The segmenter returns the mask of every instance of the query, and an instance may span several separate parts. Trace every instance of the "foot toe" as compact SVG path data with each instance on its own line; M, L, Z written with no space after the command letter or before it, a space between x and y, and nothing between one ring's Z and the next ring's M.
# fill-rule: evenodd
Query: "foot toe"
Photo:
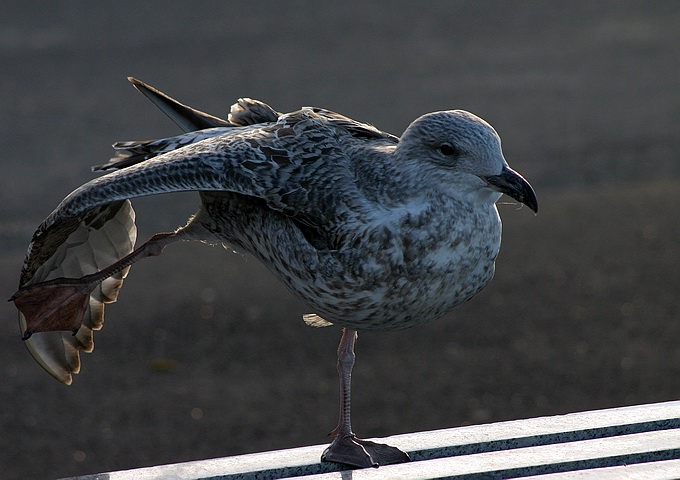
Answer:
M338 436L324 452L321 458L322 461L330 461L364 468L405 462L410 460L409 455L397 448L388 445L360 439L353 436Z

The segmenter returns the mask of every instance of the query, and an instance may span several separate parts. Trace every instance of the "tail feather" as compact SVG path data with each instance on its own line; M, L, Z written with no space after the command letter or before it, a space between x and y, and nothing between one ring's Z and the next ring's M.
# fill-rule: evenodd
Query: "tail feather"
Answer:
M40 242L32 245L26 259L20 287L24 287L61 277L77 278L100 270L133 251L136 238L135 214L129 201L118 201L108 205L97 214L80 221L76 227L64 232L66 238L59 244ZM128 270L127 269L106 280L92 291L86 304L80 327L75 334L69 331L51 331L32 334L25 342L31 354L44 369L62 383L71 384L72 375L80 371L79 351L91 352L94 347L93 332L102 328L104 320L104 304L115 301ZM27 318L20 311L19 322L22 333L28 330Z

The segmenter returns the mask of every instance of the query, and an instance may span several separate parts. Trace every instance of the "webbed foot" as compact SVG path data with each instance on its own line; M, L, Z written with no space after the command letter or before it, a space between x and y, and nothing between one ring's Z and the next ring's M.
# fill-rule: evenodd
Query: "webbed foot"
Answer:
M348 436L338 435L326 449L322 455L321 460L335 462L364 468L367 467L377 467L381 465L386 465L410 461L408 454L397 448L387 445L357 438L353 435Z
M23 336L24 340L28 339L33 333L51 331L70 331L75 332L80 328L90 294L93 286L75 279L57 279L55 280L31 285L16 292L10 299L25 316L27 328Z

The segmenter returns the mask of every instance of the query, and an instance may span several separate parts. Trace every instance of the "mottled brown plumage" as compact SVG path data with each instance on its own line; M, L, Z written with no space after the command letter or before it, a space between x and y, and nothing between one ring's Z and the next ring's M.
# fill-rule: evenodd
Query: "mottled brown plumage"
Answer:
M325 109L307 108L283 115L262 102L241 98L226 121L187 107L134 79L135 85L188 133L163 140L116 143L117 156L97 170L116 170L87 183L68 195L36 231L29 249L14 300L21 312L20 320L31 354L54 376L67 384L79 368L78 350L92 351L92 331L102 327L104 303L114 301L130 265L145 256L159 254L165 245L180 239L219 243L254 255L315 312L304 320L315 326L336 324L345 328L338 361L347 407L355 330L403 329L434 320L475 295L491 280L500 244L501 222L494 204L503 192L537 210L536 198L529 184L504 161L498 136L489 124L470 113L458 110L430 113L415 120L399 138ZM136 233L130 199L139 196L190 190L200 191L201 208L188 224L173 233L158 235L132 254ZM358 441L352 436L348 411L341 415L335 441L324 458L360 465L401 461L404 454L390 447ZM63 287L53 302L45 292Z

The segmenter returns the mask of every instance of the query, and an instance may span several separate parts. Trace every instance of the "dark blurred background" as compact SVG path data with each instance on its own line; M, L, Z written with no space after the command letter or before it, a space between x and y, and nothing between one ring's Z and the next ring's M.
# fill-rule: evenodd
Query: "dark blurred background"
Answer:
M16 288L21 264L33 230L67 193L93 176L88 167L108 160L112 141L172 136L179 130L126 82L126 76L134 75L188 104L223 117L239 95L258 98L285 112L307 105L323 106L399 135L415 117L433 110L464 108L486 118L502 135L506 160L534 184L542 207L538 217L514 205L499 205L505 232L495 280L477 297L440 321L404 332L360 334L354 378L354 428L365 437L676 399L680 396L680 274L680 4L671 1L609 2L312 2L57 2L5 1L0 19L0 152L0 251L2 292L8 298ZM48 478L323 443L338 417L335 353L339 329L310 329L300 319L308 310L253 259L204 245L182 244L133 267L117 304L108 307L106 328L96 336L96 353L83 356L82 372L69 388L57 383L36 364L22 344L13 305L4 303L0 325L0 466L1 478ZM197 194L178 194L135 201L141 239L182 224L197 206Z

